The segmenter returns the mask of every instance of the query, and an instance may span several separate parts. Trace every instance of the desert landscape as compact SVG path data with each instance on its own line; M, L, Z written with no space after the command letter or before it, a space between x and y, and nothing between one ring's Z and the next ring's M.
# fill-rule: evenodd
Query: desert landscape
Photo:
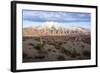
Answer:
M40 62L57 61L61 61L78 60L86 60L91 59L91 15L90 13L82 12L73 12L61 11L52 10L48 11L38 10L23 10L22 13L22 47L23 47L22 50L22 61L23 63L34 62Z
M55 61L59 61L76 60L82 60L91 59L91 37L90 30L86 29L87 28L78 27L74 27L74 26L66 28L59 26L58 26L53 23L49 23L49 26L44 25L42 28L42 26L34 27L29 27L21 29L23 30L23 61L24 63L31 62L38 62Z

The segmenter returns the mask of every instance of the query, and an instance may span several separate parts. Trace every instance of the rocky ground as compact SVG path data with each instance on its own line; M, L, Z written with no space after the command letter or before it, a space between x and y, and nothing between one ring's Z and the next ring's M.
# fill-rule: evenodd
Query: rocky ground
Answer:
M37 62L52 61L58 61L73 60L81 60L90 59L91 57L91 47L90 36L86 35L87 36L80 35L82 36L53 36L37 37L23 37L23 60L24 64L26 62Z

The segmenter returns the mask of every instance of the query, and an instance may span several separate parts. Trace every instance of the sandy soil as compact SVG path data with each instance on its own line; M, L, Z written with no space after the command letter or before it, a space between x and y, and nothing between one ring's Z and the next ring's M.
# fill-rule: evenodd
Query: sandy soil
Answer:
M90 45L91 46L90 38L89 36L91 35L82 35L78 36L52 36L36 37L23 37L23 60L24 64L26 62L37 62L52 61L59 61L74 60L81 60L90 59L91 57L91 49Z

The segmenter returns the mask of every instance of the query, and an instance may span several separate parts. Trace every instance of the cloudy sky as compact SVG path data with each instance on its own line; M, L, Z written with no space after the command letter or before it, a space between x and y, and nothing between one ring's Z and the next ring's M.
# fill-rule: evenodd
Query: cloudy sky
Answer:
M41 24L45 24L45 22L56 22L60 24L61 26L65 27L72 26L81 27L90 28L90 23L91 25L90 21L91 23L91 14L89 13L81 13L71 12L67 12L53 11L42 11L28 10L23 10L22 15L23 23L23 27L38 26L43 25Z

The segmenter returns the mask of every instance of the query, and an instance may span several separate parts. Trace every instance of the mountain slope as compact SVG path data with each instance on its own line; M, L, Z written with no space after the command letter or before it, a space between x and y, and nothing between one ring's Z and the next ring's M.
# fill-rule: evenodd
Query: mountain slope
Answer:
M63 35L62 36L68 35L72 36L70 35L86 35L90 34L90 30L85 28L79 27L69 26L71 27L66 27L66 28L61 26L57 23L49 22L51 23L47 22L45 22L47 23L42 25L42 26L35 27L31 27L23 28L23 36L51 36L49 35L53 36L57 36L61 35L59 36Z

